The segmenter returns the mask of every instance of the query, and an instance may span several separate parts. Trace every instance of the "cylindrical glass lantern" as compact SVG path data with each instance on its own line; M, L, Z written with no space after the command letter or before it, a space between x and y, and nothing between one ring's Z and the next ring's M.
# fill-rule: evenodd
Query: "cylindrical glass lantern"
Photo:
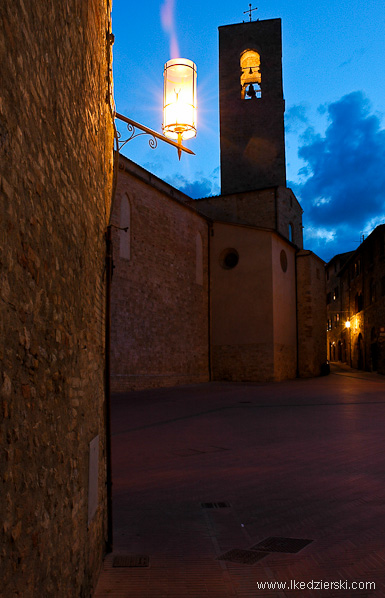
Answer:
M196 82L197 72L195 63L187 59L178 58L170 60L165 64L164 71L164 94L163 101L164 111L163 132L165 136L171 139L178 140L179 144L182 140L190 139L196 136L196 114L197 110L196 93Z

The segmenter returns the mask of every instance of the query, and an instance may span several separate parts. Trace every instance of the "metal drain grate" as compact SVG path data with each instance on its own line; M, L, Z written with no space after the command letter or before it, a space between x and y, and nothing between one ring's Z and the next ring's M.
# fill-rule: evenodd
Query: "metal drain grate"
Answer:
M297 553L314 540L306 539L291 538L279 537L270 537L251 547L251 550L257 550L269 552Z
M127 568L131 567L149 567L149 556L145 555L116 555L113 559L112 567L123 567Z
M233 549L219 556L217 560L223 560L232 562L236 563L252 565L268 555L264 552L256 552L251 550Z
M207 509L216 509L227 508L231 508L231 504L228 502L221 501L217 502L209 502L201 503L201 507Z

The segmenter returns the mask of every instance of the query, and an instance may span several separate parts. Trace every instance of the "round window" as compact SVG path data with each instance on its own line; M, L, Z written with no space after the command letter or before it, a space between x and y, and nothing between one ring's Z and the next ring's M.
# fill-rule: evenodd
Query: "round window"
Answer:
M280 261L283 272L286 272L288 263L287 260L287 255L285 251L283 250L281 250L280 255Z
M232 248L228 248L230 249L227 249L221 254L220 259L221 266L225 269L232 269L237 266L237 265L239 261L239 256L238 252L234 249Z

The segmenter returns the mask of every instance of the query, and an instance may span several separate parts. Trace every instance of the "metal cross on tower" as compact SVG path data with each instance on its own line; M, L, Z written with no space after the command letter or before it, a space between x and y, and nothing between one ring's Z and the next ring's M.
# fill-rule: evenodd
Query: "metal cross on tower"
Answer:
M249 9L246 11L244 11L244 15L245 14L249 13L250 21L251 23L252 19L252 15L251 14L253 10L258 10L258 8L257 7L252 9L252 5L253 4L249 3Z

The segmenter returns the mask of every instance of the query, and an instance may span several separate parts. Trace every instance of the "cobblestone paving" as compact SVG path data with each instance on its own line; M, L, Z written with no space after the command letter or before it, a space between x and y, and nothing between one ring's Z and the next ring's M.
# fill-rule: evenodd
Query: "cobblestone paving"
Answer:
M114 553L106 558L94 598L226 598L269 598L380 597L385 595L385 380L379 376L344 369L317 380L299 380L268 385L220 383L133 393L114 397L113 411ZM313 540L297 553L270 552L252 565L217 559L227 551L245 550L272 536ZM151 566L144 568L112 567L114 555L149 555ZM354 582L375 582L375 589L346 589ZM259 589L262 582L286 582L286 588ZM202 508L202 502L229 503L223 508ZM321 581L338 582L341 587L319 589ZM301 590L300 582L308 585Z

